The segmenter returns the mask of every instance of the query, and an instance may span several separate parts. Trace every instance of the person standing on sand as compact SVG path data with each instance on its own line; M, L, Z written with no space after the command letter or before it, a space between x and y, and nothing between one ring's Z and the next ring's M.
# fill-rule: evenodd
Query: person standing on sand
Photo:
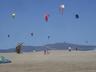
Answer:
M71 52L71 47L68 47L68 51Z
M47 52L45 48L44 50L44 55L46 55L46 51Z
M76 51L78 51L78 48L76 46Z

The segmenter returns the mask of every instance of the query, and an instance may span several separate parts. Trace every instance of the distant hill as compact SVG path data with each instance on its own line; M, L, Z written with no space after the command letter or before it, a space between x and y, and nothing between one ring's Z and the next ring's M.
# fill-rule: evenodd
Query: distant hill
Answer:
M88 45L81 45L69 43L54 43L56 44L51 44L45 45L49 47L49 49L64 50L68 49L68 47L71 47L73 51L74 50L77 48L81 51L93 50L96 49L96 46Z
M69 48L67 47L71 47L73 51L74 50L77 48L81 51L95 50L96 48L96 46L82 45L75 44L69 43L55 43L53 44L49 44L42 46L23 46L22 51L25 52L33 52L34 50L37 51L41 51L45 49L52 50L67 50ZM15 52L15 48L9 48L11 49L1 50L0 51L1 52L6 53L11 52Z

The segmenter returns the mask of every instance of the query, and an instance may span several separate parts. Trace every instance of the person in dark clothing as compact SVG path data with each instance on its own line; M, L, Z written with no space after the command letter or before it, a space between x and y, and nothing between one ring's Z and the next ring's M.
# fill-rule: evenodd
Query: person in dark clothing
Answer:
M76 48L76 51L78 51L78 48Z

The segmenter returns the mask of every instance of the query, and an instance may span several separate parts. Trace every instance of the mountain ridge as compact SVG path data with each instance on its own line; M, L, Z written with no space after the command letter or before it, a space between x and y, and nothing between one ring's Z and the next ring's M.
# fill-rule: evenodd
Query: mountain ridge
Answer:
M52 50L67 50L69 46L70 48L71 46L72 50L75 50L77 47L78 49L78 50L82 51L95 50L96 48L96 46L94 45L83 45L70 43L63 42L65 43L58 43L48 44L41 46L23 46L22 51L23 52L33 52L34 50L37 51L41 51L45 49ZM1 48L0 53L2 53L15 52L15 48L12 48L8 49L2 49Z

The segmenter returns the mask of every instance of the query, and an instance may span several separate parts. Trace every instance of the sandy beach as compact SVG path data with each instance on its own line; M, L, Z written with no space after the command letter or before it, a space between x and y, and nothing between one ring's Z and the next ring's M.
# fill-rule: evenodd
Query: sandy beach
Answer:
M42 52L24 53L20 54L12 53L0 53L0 56L3 56L11 60L13 62L9 64L0 64L0 72L96 72L96 52L94 51L74 51L70 52L61 50L56 50L54 51L49 51L49 54L48 55L44 55L44 53Z

